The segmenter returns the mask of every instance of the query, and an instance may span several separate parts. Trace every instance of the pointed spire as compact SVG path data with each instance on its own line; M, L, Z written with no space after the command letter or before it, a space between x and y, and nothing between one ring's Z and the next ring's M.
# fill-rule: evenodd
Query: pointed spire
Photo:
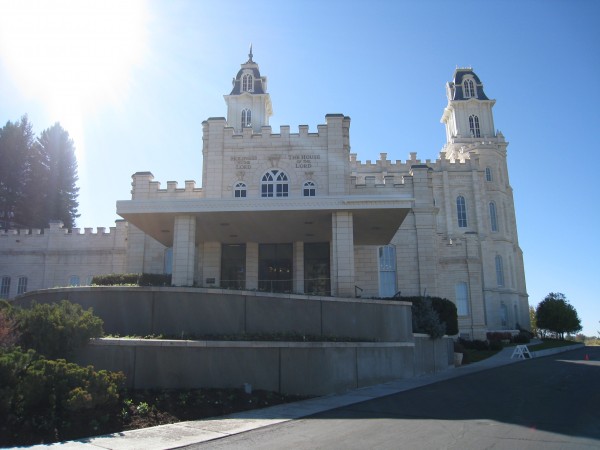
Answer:
M250 44L249 53L248 55L249 57L248 63L253 63L253 59L251 58L253 58L252 43Z

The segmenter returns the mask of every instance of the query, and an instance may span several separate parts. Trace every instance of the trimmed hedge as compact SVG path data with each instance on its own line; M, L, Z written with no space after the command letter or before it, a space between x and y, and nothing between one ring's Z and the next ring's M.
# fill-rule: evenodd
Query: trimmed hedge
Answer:
M171 286L171 279L173 277L169 274L159 274L144 273L140 274L120 274L98 275L93 277L91 285L104 286L130 285L139 286Z

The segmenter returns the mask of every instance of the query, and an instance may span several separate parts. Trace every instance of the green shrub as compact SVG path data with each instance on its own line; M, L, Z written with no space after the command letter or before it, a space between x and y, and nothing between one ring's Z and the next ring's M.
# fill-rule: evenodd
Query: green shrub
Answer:
M45 440L80 438L79 431L86 428L93 419L106 423L113 417L117 417L119 406L119 393L123 386L125 377L122 373L95 371L92 366L82 367L64 360L48 360L41 358L31 349L26 354L17 348L0 354L0 437L0 445L19 443L26 444L38 443Z
M80 305L63 300L58 304L39 304L33 303L30 309L19 309L17 316L19 325L20 339L20 344L23 348L32 349L50 359L70 357L76 350L86 344L90 338L100 337L104 334L102 328L103 320L94 315L91 308L85 311Z
M525 344L529 343L531 339L530 338L529 333L525 333L521 332L520 333L512 337L512 342L516 344Z
M441 323L438 313L433 308L431 299L426 297L414 297L412 301L412 318L413 332L418 333L423 333L427 334L433 339L441 337L445 334L446 328L445 323Z
M441 322L446 324L446 330L445 334L450 336L457 335L459 331L458 326L458 318L456 305L451 301L447 299L438 297L431 297L432 305L433 309L437 312Z
M92 285L105 286L130 285L137 286L171 286L171 274L157 274L143 273L141 274L119 274L99 275L92 277Z
M413 332L430 334L433 338L433 335L425 329L432 330L437 338L444 335L454 335L458 334L458 319L456 306L448 299L437 297L429 297L413 296L411 297L394 297L395 300L407 301L413 303ZM443 330L440 335L435 323L437 315L437 322L443 326ZM432 309L434 314L428 309Z
M501 340L492 340L491 342L490 340L489 346L490 350L498 351L503 349L503 345Z

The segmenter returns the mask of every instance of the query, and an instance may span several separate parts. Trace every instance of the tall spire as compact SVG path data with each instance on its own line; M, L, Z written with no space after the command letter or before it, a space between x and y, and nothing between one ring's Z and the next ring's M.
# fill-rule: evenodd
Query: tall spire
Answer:
M248 63L253 63L253 59L251 58L253 58L252 43L250 44L249 53L248 55L249 57Z

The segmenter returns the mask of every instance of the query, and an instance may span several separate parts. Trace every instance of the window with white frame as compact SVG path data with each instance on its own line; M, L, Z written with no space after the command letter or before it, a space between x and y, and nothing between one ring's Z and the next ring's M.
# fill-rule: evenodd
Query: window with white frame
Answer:
M471 136L477 138L481 137L480 130L479 120L478 116L474 115L470 115L472 116L469 116L469 128Z
M23 294L23 293L27 292L27 284L28 280L27 277L23 276L22 276L18 278L17 295Z
M10 294L10 290L11 278L8 276L4 276L1 278L0 287L0 298L3 299L8 299Z
M508 309L505 303L503 302L502 302L500 307L500 311L501 325L505 328L508 324Z
M253 76L250 74L244 74L242 78L242 91L245 92L252 92L253 90Z
M467 219L466 202L464 196L457 196L456 202L457 214L458 226L461 228L467 228Z
M491 230L492 232L496 232L498 231L498 227L497 214L496 205L494 202L490 202L489 205L490 222Z
M251 127L252 122L251 115L251 110L246 108L242 110L241 115L241 124L242 128L247 127Z
M80 284L80 277L77 275L71 275L69 279L69 286L79 286Z
M306 197L312 197L316 196L316 186L314 182L312 181L305 181L303 185L303 196Z
M455 292L457 312L458 316L467 316L469 313L468 290L468 284L465 282L460 282L455 285Z
M486 167L485 172L485 178L487 182L491 182L493 181L493 177L491 168L490 167Z
M475 85L473 80L471 79L465 79L463 82L464 97L467 98L471 98L475 97Z
M261 182L261 197L288 197L289 193L289 180L286 174L278 169L272 169L263 175Z
M396 293L396 248L392 245L388 245L379 247L378 251L379 267L379 297L393 297Z
M247 187L245 183L243 182L237 182L234 187L234 197L237 198L245 198L247 195Z
M496 255L495 260L496 274L497 282L497 286L501 287L505 285L505 281L503 263L502 257L500 255Z

